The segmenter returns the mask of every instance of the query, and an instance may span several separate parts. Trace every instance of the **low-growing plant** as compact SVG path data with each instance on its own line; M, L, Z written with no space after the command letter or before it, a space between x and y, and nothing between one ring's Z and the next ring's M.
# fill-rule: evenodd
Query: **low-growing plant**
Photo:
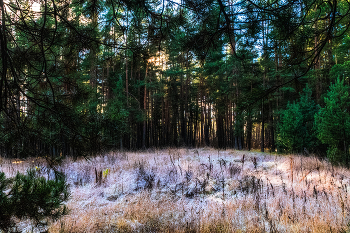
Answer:
M82 186L87 184L91 182L92 178L90 172L91 174L91 169L88 167L84 167L86 168L81 170L83 171L75 171L70 173L70 174L68 175L73 176L73 184L77 186Z
M229 173L231 178L236 175L241 173L241 169L242 170L240 166L239 168L239 166L232 163L231 162L228 168Z
M262 187L263 183L261 179L254 176L247 175L243 177L242 178L239 182L240 183L239 188L242 192L242 193L249 194L254 194L258 192Z
M35 226L42 227L47 225L49 220L56 220L62 216L67 214L67 208L63 203L68 200L69 195L68 186L65 179L65 176L59 172L55 172L55 180L48 180L38 175L35 169L29 169L26 174L17 173L17 175L13 178L7 178L3 172L0 173L0 229L5 232L8 232L16 229L15 219L22 220L31 219Z
M153 189L155 181L155 175L153 171L149 171L145 169L144 165L140 163L138 168L136 181L137 185L136 190L142 189L146 189L150 190Z
M107 169L103 171L103 178L107 178L107 177L109 173L109 168L107 168Z

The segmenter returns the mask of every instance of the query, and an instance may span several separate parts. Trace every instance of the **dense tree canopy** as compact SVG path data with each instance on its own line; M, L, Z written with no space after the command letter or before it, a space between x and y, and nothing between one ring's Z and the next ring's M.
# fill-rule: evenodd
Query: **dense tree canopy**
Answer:
M55 0L30 1L26 0L1 0L0 49L0 153L5 156L66 155L76 156L99 153L104 150L121 148L132 149L173 146L213 146L221 148L232 147L239 149L250 149L254 148L300 152L305 149L315 152L321 143L330 148L337 147L343 142L342 153L348 153L348 142L328 134L321 118L327 116L334 94L334 85L327 94L330 85L340 78L342 85L349 85L348 71L350 46L349 21L350 2L346 0L288 0L284 1L256 0L137 0L132 1L114 0L65 1ZM300 132L307 132L307 136L286 142L287 128ZM315 124L309 107L318 112ZM337 107L346 112L350 109L347 105ZM307 85L309 94L299 95ZM304 102L313 100L315 104L311 106ZM345 127L344 138L349 133Z

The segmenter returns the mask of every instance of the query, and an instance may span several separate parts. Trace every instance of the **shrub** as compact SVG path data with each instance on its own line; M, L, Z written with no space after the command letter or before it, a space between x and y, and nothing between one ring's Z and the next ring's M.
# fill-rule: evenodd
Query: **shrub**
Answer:
M27 174L18 173L14 178L7 178L3 172L0 172L0 229L5 232L13 230L16 226L14 219L22 220L31 219L36 226L41 227L47 225L47 220L56 220L67 213L67 209L63 203L68 200L69 195L68 188L64 175L58 172L55 173L55 180L47 180L43 177L38 176L35 169L27 170Z

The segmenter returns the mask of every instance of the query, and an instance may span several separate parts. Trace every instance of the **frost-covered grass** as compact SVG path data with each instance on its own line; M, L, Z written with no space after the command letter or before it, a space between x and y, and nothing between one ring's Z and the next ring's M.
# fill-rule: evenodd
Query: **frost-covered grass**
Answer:
M343 232L348 231L349 213L349 187L350 171L344 168L333 166L314 157L290 156L279 156L262 153L230 150L220 151L208 148L200 149L176 149L142 152L112 153L88 159L81 158L76 161L67 158L59 168L67 175L72 195L67 205L70 210L70 214L50 225L49 232ZM17 171L23 172L29 167L40 167L43 176L51 175L45 170L45 161L41 159L29 159L23 162L3 159L0 168L8 176L14 176Z

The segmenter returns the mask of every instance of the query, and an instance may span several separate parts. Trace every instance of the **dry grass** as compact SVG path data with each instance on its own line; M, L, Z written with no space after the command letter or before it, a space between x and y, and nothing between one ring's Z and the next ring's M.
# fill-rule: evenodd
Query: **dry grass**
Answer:
M254 232L347 232L349 219L349 185L350 171L340 167L334 167L327 162L314 157L288 156L277 156L264 153L229 150L221 151L208 148L200 149L175 149L133 153L112 153L94 158L76 160L66 159L60 168L67 175L72 195L67 205L71 213L50 225L49 232ZM50 176L50 172L45 170L45 161L41 159L31 159L21 162L3 159L0 168L8 176L14 176L17 171L23 172L29 167L41 166L43 175Z

